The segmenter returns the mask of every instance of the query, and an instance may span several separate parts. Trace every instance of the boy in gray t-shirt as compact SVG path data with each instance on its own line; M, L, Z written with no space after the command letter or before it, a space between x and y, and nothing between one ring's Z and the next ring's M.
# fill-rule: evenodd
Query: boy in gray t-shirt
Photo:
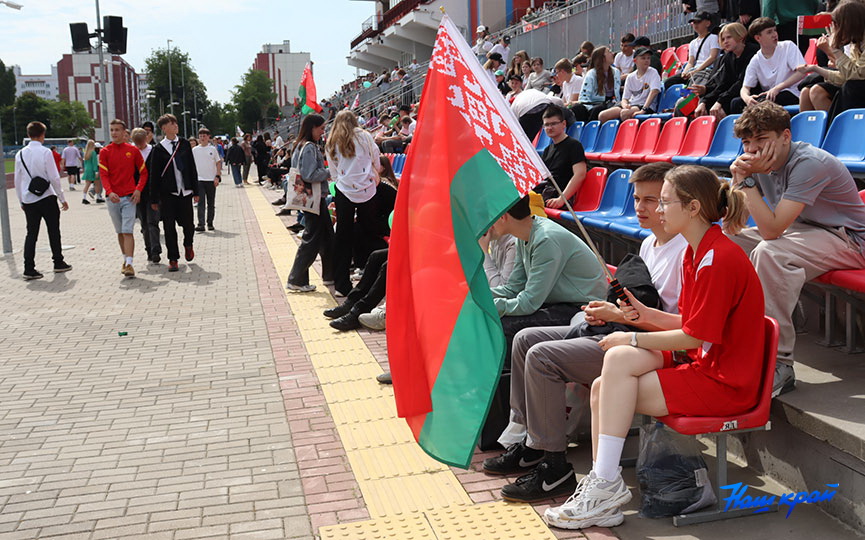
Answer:
M851 174L839 160L827 152L806 143L791 141L789 114L780 106L770 101L747 107L735 124L735 135L742 139L744 152L730 167L734 185L743 190L747 207L757 226L742 231L732 238L749 253L764 288L766 314L779 321L780 333L773 396L794 389L793 356L795 337L792 315L804 284L830 270L865 268L865 206L859 196Z

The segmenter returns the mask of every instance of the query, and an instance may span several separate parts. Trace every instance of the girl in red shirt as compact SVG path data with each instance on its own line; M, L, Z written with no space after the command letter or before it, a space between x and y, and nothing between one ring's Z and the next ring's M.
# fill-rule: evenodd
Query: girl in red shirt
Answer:
M627 293L632 306L623 306L626 318L638 319L657 330L645 333L615 332L598 342L606 352L601 376L593 382L591 397L593 444L593 470L579 484L574 495L560 507L547 509L545 519L550 525L570 529L620 525L624 519L620 508L631 499L630 491L622 479L618 465L626 435L636 412L657 417L673 414L704 416L728 415L746 411L757 403L762 360L764 303L762 288L753 266L743 250L726 237L715 223L723 218L725 231L734 234L746 225L744 194L702 166L679 166L666 173L658 208L666 232L683 234L689 245L684 257L679 316L648 308ZM674 362L672 351L686 350L688 356Z

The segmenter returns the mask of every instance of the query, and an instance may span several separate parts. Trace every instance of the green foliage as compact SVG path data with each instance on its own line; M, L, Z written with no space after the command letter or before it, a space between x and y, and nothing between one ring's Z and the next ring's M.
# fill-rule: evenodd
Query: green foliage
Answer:
M234 137L237 122L237 114L232 104L221 104L217 102L213 102L204 114L202 118L202 123L214 134L227 134Z
M145 71L148 77L149 90L155 92L155 97L148 99L148 110L152 111L154 120L163 113L170 112L171 97L176 102L180 104L174 107L174 113L182 123L181 113L185 110L190 112L190 119L197 109L200 118L203 112L207 111L210 105L204 85L190 64L189 55L176 48L171 48L170 52L165 49L155 49L145 61ZM171 84L169 87L169 60L171 75Z
M262 71L250 68L243 76L240 84L236 86L232 96L234 106L237 112L238 123L245 132L253 132L256 125L267 117L274 118L279 109L276 103L276 95L273 89L273 81Z
M11 105L15 101L16 83L16 79L11 67L7 68L4 63L0 59L0 107Z
M48 137L53 138L60 137L91 136L94 123L83 104L77 102L45 100L30 92L23 94L14 101L14 111L12 106L0 107L0 117L2 121L4 140L4 144L13 144L16 139L19 144L26 136L26 125L32 121L39 121L44 123L48 129Z

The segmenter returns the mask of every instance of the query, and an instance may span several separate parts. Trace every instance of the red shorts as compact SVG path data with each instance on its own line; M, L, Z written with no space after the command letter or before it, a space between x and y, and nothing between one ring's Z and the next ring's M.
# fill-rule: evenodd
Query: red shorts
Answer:
M663 368L656 371L666 403L669 414L691 416L727 416L743 412L741 406L731 402L734 397L730 388L706 376L691 364L674 364L672 352L663 351Z

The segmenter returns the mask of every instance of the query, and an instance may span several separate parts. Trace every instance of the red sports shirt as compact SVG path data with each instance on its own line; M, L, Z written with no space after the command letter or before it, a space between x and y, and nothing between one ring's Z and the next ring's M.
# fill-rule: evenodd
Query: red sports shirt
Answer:
M120 197L131 195L135 190L142 191L148 179L148 173L141 152L133 145L126 143L119 144L111 143L101 150L99 154L99 161L100 177L107 196L115 193ZM137 185L135 179L136 171L139 175Z

